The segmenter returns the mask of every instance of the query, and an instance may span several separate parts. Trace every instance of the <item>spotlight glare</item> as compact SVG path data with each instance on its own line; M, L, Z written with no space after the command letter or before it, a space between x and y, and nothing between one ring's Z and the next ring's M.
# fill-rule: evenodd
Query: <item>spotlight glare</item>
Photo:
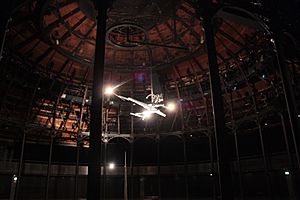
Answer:
M114 88L110 86L109 86L105 88L104 94L108 95L112 95L114 92Z
M145 111L141 114L143 114L143 118L145 119L149 119L151 117L152 113L149 111Z
M60 41L57 39L56 38L55 43L58 47L60 45Z
M175 111L176 107L175 103L171 102L169 103L168 103L166 107L167 109L167 110L171 111Z
M13 181L17 181L18 177L17 179L17 176L14 175L13 177Z
M109 163L109 166L108 166L110 170L113 170L115 168L115 164L113 163Z
M290 175L290 172L289 171L285 171L284 173L286 176Z

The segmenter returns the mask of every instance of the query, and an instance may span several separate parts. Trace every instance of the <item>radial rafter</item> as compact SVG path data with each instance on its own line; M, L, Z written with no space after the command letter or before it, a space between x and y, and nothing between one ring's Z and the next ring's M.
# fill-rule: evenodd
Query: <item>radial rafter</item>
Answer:
M190 26L183 20L177 15L176 16L177 21L179 21L186 29L190 31L190 32L194 37L197 41L197 44L200 44L200 39L201 35L200 35L194 30L192 26Z
M231 41L233 43L237 45L241 48L244 48L245 46L245 44L244 44L238 40L237 40L233 37L221 29L219 29L218 32L219 33L227 39Z
M64 35L60 38L60 42L64 42L67 38L68 37L74 32L74 29L75 31L77 27L78 28L87 18L87 16L83 16L80 20L77 20L79 21L70 28L72 29L68 29L66 33L64 33Z
M163 45L166 45L166 43L162 35L157 26L155 26L155 29L159 37L161 42L162 42ZM164 50L166 54L168 59L170 59L172 57L170 52L168 48L163 47Z
M60 17L55 21L47 25L43 30L44 32L48 32L55 28L56 27L61 23L64 23L65 20L74 15L80 12L81 11L79 7L76 7L76 8L72 10L66 14L61 17Z
M35 63L38 64L47 56L49 55L47 54L49 54L54 50L50 47L48 47L48 49L46 51L36 58Z

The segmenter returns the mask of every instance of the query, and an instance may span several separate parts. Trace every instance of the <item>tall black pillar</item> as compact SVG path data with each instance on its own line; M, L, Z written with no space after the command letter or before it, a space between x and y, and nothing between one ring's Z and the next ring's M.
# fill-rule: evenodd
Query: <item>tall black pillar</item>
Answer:
M277 63L282 80L283 85L284 95L286 101L288 117L289 117L289 122L291 129L292 134L291 134L294 144L295 151L297 162L298 167L300 170L300 157L299 153L300 149L300 125L298 117L298 112L294 89L292 84L290 75L288 71L288 67L285 61L285 55L282 43L284 39L284 31L286 30L282 22L282 15L286 13L279 12L279 1L267 0L263 1L266 13L268 13L270 20L270 28L273 33L273 37L274 45L276 52L275 52L277 59ZM295 8L295 10L291 10L291 12L297 12Z
M210 76L210 84L212 103L214 123L215 138L216 146L216 151L218 171L219 187L220 198L224 200L230 199L234 198L233 192L231 166L230 159L230 155L228 145L231 144L229 136L225 130L225 120L223 100L221 85L219 74L219 70L217 60L216 50L213 29L211 21L214 14L213 10L213 6L211 2L207 0L199 1L199 8L203 8L200 10L200 14L203 19L203 25L205 30L206 44Z
M101 169L100 165L101 155L101 142L102 120L102 93L104 68L105 52L106 23L107 15L107 0L100 0L95 3L98 10L97 25L97 32L96 39L94 64L93 73L93 80L91 110L90 132L89 141L89 154L88 169L87 192L87 200L96 200L100 199L100 183Z
M298 117L298 109L294 89L286 60L285 52L283 46L284 39L284 35L287 29L285 28L288 26L284 26L285 22L283 22L282 18L289 13L285 13L280 10L280 1L268 0L264 0L263 3L265 11L268 15L270 22L270 29L272 32L273 41L275 49L275 55L277 60L276 64L278 68L282 81L283 88L287 111L289 122L291 128L291 132L284 132L288 138L292 138L296 159L296 164L298 169L292 169L291 174L291 178L287 179L293 183L288 186L291 190L293 186L295 192L293 195L296 199L300 198L298 190L300 183L300 152L300 123ZM297 13L297 6L294 6L294 10L290 9L289 11L292 13ZM291 159L293 168L294 163L294 159ZM293 197L289 197L292 199Z

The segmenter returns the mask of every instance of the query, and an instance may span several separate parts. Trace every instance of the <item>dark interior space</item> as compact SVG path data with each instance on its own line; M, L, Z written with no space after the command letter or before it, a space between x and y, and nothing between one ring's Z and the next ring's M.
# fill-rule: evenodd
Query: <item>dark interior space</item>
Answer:
M68 200L127 199L155 200L300 200L300 49L300 0L279 1L274 0L103 0L2 0L0 9L0 200Z

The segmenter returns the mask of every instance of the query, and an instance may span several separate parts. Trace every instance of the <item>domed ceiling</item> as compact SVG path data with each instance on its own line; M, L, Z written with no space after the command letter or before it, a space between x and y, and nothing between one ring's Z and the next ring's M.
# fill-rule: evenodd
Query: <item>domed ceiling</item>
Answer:
M164 1L152 0L114 0L109 7L108 12L106 36L105 73L104 80L105 84L114 84L125 83L120 89L119 94L141 100L151 93L150 87L158 88L157 93L163 93L164 99L176 101L178 105L179 111L161 119L158 125L142 122L138 119L128 117L131 110L138 109L117 99L112 99L113 104L106 102L104 106L109 130L113 132L121 128L125 134L130 133L130 124L134 122L134 132L154 132L152 127L157 126L160 132L173 132L178 131L189 132L207 130L213 127L207 56L205 45L204 31L200 18L196 13L195 6L186 0L168 0ZM11 24L7 42L8 48L13 55L51 80L57 80L65 86L65 90L60 90L58 86L49 82L38 88L31 114L30 120L42 127L57 129L63 138L74 137L73 133L89 131L89 119L90 91L95 47L96 29L96 12L92 2L81 0L53 0L43 1L34 0L25 2L15 14ZM229 125L233 118L238 119L246 118L268 107L273 99L279 95L278 78L271 63L272 44L269 38L254 21L251 16L241 15L233 14L221 8L215 15L212 22L215 35L218 62L219 66L225 105L226 121ZM56 96L63 94L60 101L55 100ZM79 128L79 119L83 119L81 128ZM55 91L52 95L48 94L51 89ZM50 124L53 120L56 123L54 127ZM58 108L53 112L53 106Z
M108 19L105 63L107 71L121 71L144 70L148 68L162 68L188 61L183 64L186 68L191 66L191 62L201 63L203 69L197 69L197 71L207 69L205 58L201 58L205 49L205 38L201 23L192 5L185 1L158 1L154 0L148 1L117 0L112 3L108 12ZM72 74L77 81L86 81L90 82L92 65L94 58L96 31L96 13L92 2L80 0L50 0L48 1L31 1L17 13L15 23L10 34L12 48L34 65L38 65L40 69L48 71L62 77ZM235 54L245 47L245 34L251 32L250 28L242 24L217 17L214 22L217 39L217 46L220 62L224 62L228 57L228 49ZM179 69L183 74L185 69Z

